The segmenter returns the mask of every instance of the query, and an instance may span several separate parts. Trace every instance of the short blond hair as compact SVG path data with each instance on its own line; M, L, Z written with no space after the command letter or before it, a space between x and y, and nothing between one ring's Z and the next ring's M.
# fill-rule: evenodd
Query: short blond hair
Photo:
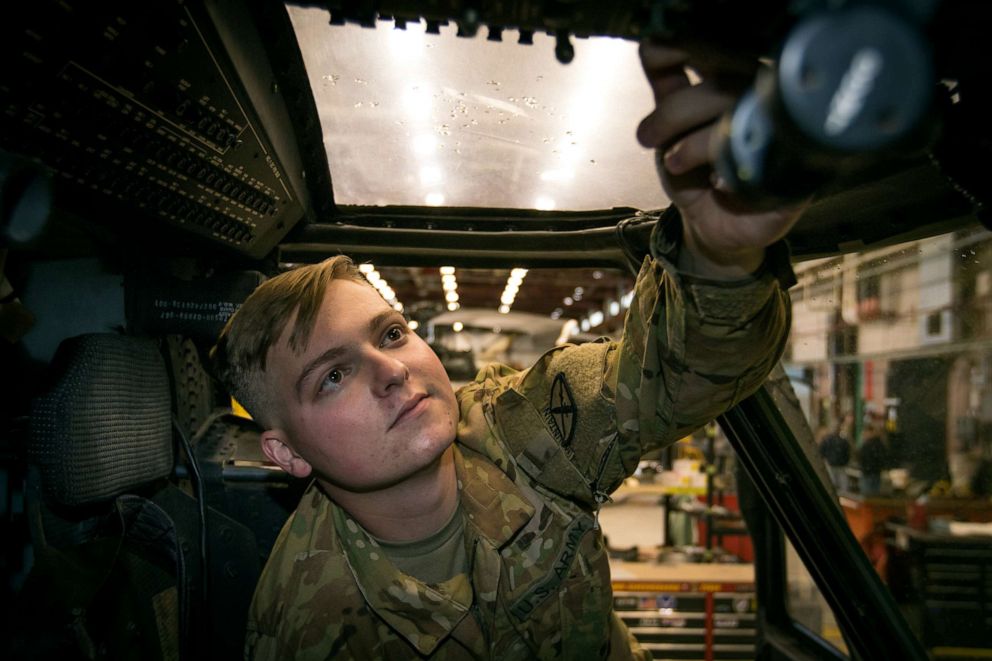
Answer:
M301 266L275 276L261 284L228 320L210 354L214 372L233 397L263 426L272 426L274 401L265 380L266 360L268 352L282 337L287 325L295 314L295 322L288 339L289 348L298 355L306 350L329 282L338 278L369 284L350 258L340 255L315 264Z

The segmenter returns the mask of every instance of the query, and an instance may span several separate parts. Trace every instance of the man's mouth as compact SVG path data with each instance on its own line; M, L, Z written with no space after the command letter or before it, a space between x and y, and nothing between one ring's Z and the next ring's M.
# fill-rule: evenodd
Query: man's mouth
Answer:
M406 421L415 417L426 408L427 403L429 396L425 393L421 393L411 397L405 401L399 410L397 415L390 427L390 429Z

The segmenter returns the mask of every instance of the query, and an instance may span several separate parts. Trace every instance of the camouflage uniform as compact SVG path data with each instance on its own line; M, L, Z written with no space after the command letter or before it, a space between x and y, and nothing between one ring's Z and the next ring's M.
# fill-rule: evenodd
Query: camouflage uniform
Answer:
M261 659L412 659L648 658L614 614L607 553L594 513L634 469L643 453L673 442L711 419L757 388L780 357L789 325L787 293L792 276L784 246L774 247L759 278L717 284L678 274L672 267L681 225L660 222L653 236L653 258L643 262L621 343L603 341L553 349L523 373L496 364L459 391L460 419L454 453L469 565L468 573L433 587L397 570L371 537L316 486L311 487L284 528L257 587L250 617L246 656Z

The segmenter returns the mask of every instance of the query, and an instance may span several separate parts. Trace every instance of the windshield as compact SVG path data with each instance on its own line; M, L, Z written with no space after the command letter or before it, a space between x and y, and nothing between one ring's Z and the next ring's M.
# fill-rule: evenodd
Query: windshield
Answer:
M394 29L392 21L380 21L376 28L328 25L327 10L289 6L321 121L336 203L347 205L396 205L510 208L548 210L591 210L618 207L661 208L669 204L658 185L651 151L640 147L634 136L638 123L654 106L640 67L636 42L605 38L574 39L575 59L563 65L554 56L554 38L535 33L532 46L517 45L518 32L507 29L498 43L481 34L473 38L457 38L455 26L442 26L439 34L426 34L424 22L407 22L405 30Z

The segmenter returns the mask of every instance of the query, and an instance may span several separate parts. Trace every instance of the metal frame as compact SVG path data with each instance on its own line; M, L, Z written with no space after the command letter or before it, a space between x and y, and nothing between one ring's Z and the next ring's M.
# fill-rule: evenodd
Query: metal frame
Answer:
M784 653L795 644L817 656L811 647L815 638L789 618L784 602L784 552L781 542L781 530L788 536L831 608L855 658L928 659L925 649L913 634L894 601L855 539L840 510L823 485L775 403L768 387L765 387L717 419L755 488L781 529L777 535L766 529L757 534L762 552L758 580L764 587L768 642Z

